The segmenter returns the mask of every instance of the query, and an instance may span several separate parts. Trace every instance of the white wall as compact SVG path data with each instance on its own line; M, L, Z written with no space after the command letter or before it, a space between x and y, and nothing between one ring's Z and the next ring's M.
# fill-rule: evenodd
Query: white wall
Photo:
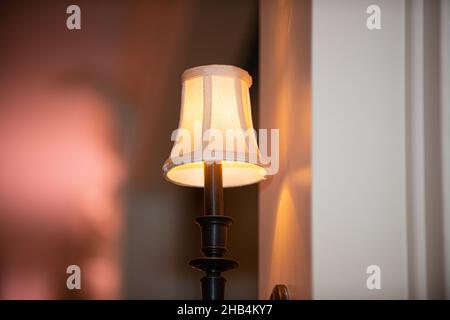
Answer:
M450 300L450 0L442 0L440 9L441 15L440 35L441 37L441 53L440 57L441 65L441 116L442 158L443 194L444 232L445 273L446 283L446 298Z
M313 86L313 120L312 147L313 153L312 194L313 276L313 298L323 299L334 298L407 298L408 294L406 207L405 136L405 49L404 45L405 25L405 1L318 0L313 2L313 64L312 68ZM378 4L382 9L382 29L370 31L366 27L366 8L371 4ZM382 290L368 290L366 286L366 268L373 264L378 265L382 272Z

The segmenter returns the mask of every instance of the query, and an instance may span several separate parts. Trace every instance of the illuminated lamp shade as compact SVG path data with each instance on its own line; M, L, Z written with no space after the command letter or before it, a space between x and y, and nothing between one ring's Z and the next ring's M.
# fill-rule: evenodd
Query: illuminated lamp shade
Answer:
M182 86L181 109L179 127L171 137L175 142L169 158L164 164L163 169L166 179L180 185L198 187L204 187L204 163L222 163L223 187L230 187L241 186L256 183L264 179L267 173L261 157L252 123L249 89L252 84L252 78L246 71L237 67L225 65L208 65L188 69L182 75Z

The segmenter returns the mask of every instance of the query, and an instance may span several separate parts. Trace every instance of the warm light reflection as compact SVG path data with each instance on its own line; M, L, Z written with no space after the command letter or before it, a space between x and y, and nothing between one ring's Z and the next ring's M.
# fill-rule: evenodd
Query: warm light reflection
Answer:
M261 69L260 126L280 129L280 168L279 173L261 184L259 205L260 211L260 298L267 299L275 284L287 284L292 299L310 299L312 295L311 252L310 226L311 216L311 179L310 175L311 159L311 25L310 17L311 2L284 0L273 2L268 1L262 8L261 49Z
M309 210L310 202L309 196L310 180L310 168L305 168L295 171L292 176L285 179L279 192L274 227L272 249L270 263L269 282L273 285L280 283L287 284L290 291L298 298L309 298L310 250L309 232L310 228Z

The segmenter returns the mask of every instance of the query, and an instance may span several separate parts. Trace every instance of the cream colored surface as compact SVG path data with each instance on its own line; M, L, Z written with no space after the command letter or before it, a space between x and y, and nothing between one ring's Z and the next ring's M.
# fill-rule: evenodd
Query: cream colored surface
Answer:
M320 0L313 1L312 100L312 237L313 299L404 299L408 297L406 176L405 133L405 1L376 1L382 8L382 30L368 30L365 25L365 12L371 1L340 1ZM366 270L372 264L381 268L381 290L369 290L366 285L368 277Z
M252 83L250 75L244 70L233 66L221 65L210 65L187 69L182 76L182 92L179 131L175 137L175 143L170 156L163 168L167 179L177 184L189 186L203 187L203 161L223 161L223 179L224 187L235 187L255 183L264 179L266 172L260 162L260 155L252 122L249 89Z
M256 165L250 163L231 161L222 161L223 185L230 187L235 187L235 186L252 184L260 181L264 179L265 171L264 169ZM167 173L167 178L171 181L177 184L198 187L203 187L204 179L204 171L203 169L204 163L202 161L180 165L173 168ZM184 184L185 180L189 182L189 184Z

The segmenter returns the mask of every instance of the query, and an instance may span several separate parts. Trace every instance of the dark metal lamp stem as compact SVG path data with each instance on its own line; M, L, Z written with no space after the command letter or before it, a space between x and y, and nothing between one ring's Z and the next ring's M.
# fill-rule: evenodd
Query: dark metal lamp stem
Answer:
M221 163L214 162L210 163L204 162L204 215L196 218L195 220L201 229L202 237L202 251L206 257L195 259L190 261L190 265L194 268L205 272L205 276L201 279L203 300L223 300L226 279L221 276L222 272L235 268L239 265L235 260L223 257L226 251L228 228L234 220L232 218L224 215L223 194L222 169Z

